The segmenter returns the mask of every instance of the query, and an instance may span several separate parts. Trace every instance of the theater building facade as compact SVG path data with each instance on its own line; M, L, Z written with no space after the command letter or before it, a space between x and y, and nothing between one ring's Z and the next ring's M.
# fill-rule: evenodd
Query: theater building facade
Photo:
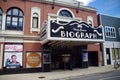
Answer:
M0 73L11 73L18 72L16 73L25 72L36 72L34 71L43 72L50 71L58 69L71 69L71 70L75 68L87 68L90 66L100 66L102 63L101 47L101 43L103 43L104 39L103 30L102 26L98 25L97 17L95 8L88 7L83 5L82 3L70 0L74 2L69 2L65 1L63 2L59 0L58 1L52 0L10 0L4 1L6 0L1 0L0 3ZM77 4L72 4L75 3Z

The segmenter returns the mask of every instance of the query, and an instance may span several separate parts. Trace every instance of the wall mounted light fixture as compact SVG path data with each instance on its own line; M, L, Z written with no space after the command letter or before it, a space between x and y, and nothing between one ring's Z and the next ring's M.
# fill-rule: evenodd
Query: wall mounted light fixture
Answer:
M80 3L81 2L77 2L78 5L77 6L76 13L79 13Z
M55 0L53 0L52 5L52 7L50 8L54 9L55 4Z
M3 0L3 2L7 2L7 0Z

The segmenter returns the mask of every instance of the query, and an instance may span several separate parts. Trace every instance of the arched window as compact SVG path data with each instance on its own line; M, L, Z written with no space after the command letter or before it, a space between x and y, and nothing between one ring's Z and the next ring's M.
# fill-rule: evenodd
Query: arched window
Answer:
M72 13L67 10L64 9L59 12L59 16L67 17L72 18L73 18L72 14L70 14Z
M6 28L5 26L6 30L18 30L22 31L23 29L23 13L20 9L16 8L11 8L7 11L6 18Z
M2 28L2 9L0 7L0 31Z
M38 28L38 20L39 18L38 13L33 13L32 24L32 28Z

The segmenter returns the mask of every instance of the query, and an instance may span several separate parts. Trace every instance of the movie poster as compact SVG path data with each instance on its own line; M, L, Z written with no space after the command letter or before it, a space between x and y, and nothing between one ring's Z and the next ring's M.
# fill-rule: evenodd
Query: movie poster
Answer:
M42 63L41 56L41 52L27 52L26 59L26 67L29 68L37 68L41 67Z
M4 55L4 67L7 68L21 68L22 66L22 52L5 52Z
M87 53L82 53L83 62L89 61L88 60L88 53L86 52Z
M22 57L23 49L23 45L21 44L5 44L4 51L4 66L3 67L8 69L11 68L21 68L22 66Z

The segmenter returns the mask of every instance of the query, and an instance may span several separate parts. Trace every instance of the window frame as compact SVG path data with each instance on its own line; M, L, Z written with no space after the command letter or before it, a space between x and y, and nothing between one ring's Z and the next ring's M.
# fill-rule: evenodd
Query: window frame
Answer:
M32 7L31 10L31 28L30 29L31 33L34 32L40 32L40 15L41 11L40 8L36 7ZM34 24L33 19L37 19L37 27L34 27ZM33 15L36 14L37 14L37 16Z
M8 9L8 10L6 14L6 23L5 30L14 30L17 31L15 30L19 31L23 31L23 27L24 17L23 11L21 9L15 7ZM15 14L14 10L15 10L19 11L17 13L19 14ZM19 20L23 19L22 20L22 21ZM9 20L7 19L10 18ZM22 14L22 15L21 16L21 14ZM15 21L15 19L16 19L16 20ZM8 25L8 23L9 23L9 24ZM20 26L20 24L21 24L21 25Z
M73 18L72 13L69 11L65 9L64 9L59 12L59 16L71 18ZM68 14L69 14L69 15L68 16Z
M70 9L66 8L62 8L60 9L59 9L56 16L57 16L56 21L57 19L57 23L61 24L65 24L73 20L74 19L74 15L72 11ZM70 13L71 17L66 16L62 16L60 15L61 11L68 11L66 12Z
M105 36L108 38L116 38L116 31L115 27L107 26L105 26Z
M93 17L91 16L87 16L87 22L93 29L94 27ZM91 21L91 22L90 23L90 21Z

